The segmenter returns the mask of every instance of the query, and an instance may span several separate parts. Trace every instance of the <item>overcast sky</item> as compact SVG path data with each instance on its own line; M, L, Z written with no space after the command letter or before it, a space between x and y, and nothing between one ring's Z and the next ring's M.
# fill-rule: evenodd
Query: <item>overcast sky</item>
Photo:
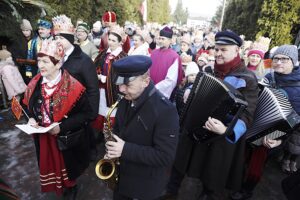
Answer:
M222 0L182 0L183 6L185 9L187 6L190 16L193 17L201 16L206 17L213 17L215 13L218 6L222 4ZM178 0L169 0L172 9L172 13L175 10L177 3Z

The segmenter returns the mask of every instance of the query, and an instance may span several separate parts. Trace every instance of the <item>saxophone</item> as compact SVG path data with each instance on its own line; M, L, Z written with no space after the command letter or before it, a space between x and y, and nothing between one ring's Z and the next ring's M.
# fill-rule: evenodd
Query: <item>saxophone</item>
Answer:
M96 175L107 184L108 187L113 190L115 186L118 181L118 171L116 166L120 164L118 158L110 159L105 159L103 158L97 162L95 169ZM112 127L110 119L110 116L113 111L117 106L120 101L123 97L120 97L110 108L108 112L106 117L106 121L104 125L103 131L105 142L110 141L116 141L113 137Z

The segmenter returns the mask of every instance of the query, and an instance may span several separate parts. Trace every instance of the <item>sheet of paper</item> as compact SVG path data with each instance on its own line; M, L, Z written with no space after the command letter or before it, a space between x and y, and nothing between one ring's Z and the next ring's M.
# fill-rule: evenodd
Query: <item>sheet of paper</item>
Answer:
M46 127L41 127L41 126L37 128L33 127L28 124L20 124L14 125L18 128L24 132L30 135L30 134L37 133L45 133L47 132L56 126L60 124L61 123L56 122L54 124L53 122L50 126Z

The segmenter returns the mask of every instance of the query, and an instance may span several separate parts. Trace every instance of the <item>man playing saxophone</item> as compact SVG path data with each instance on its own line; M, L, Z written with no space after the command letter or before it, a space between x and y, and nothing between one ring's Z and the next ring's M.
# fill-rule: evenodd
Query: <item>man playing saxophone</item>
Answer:
M120 102L117 110L113 132L115 141L110 141L106 142L106 153L105 158L111 159L115 158L119 158L119 175L118 182L114 190L114 200L133 199L147 199L151 200L158 199L162 193L168 179L167 175L173 162L175 156L178 139L179 129L179 120L175 106L156 89L149 76L149 68L152 63L150 57L137 55L126 57L113 63L113 69L116 74L115 80L115 84L119 86L119 91L124 97Z

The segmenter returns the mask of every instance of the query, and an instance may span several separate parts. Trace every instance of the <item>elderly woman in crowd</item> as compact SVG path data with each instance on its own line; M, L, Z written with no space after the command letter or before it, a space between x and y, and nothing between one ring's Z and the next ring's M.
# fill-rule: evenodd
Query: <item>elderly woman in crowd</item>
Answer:
M37 59L40 72L31 80L26 90L23 102L27 107L30 118L28 124L37 128L40 126L47 127L56 122L60 123L46 133L33 135L36 148L37 158L39 165L41 188L41 192L54 192L59 196L64 194L65 198L75 199L77 192L76 180L88 166L89 162L89 148L86 127L87 122L90 117L91 109L85 93L85 87L65 70L61 69L63 54L63 48L58 47L56 42L51 40L47 40L42 43L42 47ZM72 144L68 145L62 138L67 138Z

